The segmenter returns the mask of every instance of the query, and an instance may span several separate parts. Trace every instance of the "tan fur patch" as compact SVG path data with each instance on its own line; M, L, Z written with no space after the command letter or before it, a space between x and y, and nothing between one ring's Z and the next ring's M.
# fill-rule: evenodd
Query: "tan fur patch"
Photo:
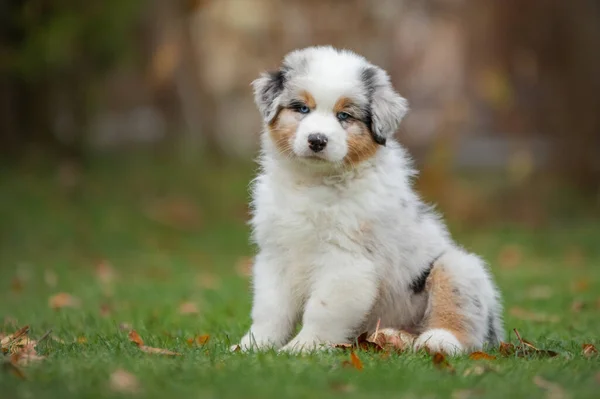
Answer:
M429 295L430 307L430 312L426 320L425 330L434 329L444 329L453 333L461 344L468 347L474 343L463 313L460 307L463 299L453 283L449 275L445 270L443 265L439 263L435 263L429 277L426 282L426 291Z
M379 149L379 145L374 141L368 128L362 121L352 120L347 123L346 130L348 133L347 146L348 144L348 152L344 160L346 164L354 166L374 156Z
M301 91L303 92L299 93L299 97L310 109L314 109L316 107L316 103L312 95L306 91Z
M269 124L268 128L270 136L279 150L284 154L292 155L292 144L297 128L299 122L301 118L301 114L289 109L281 109L275 117Z
M346 97L340 97L336 102L334 106L333 111L336 115L339 111L340 112L346 111L355 104L353 102L350 98Z

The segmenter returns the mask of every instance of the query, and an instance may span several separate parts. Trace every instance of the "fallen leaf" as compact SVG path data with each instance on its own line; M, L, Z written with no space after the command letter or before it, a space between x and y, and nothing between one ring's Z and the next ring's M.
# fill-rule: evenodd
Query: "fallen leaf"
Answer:
M102 317L106 317L110 316L112 312L111 307L107 304L102 304L100 307L100 314Z
M215 274L207 273L200 273L196 278L196 282L199 287L206 289L217 289L221 285L221 281L220 280Z
M496 356L490 355L484 352L477 351L470 354L469 358L472 360L495 360L496 358Z
M446 358L442 353L437 352L433 355L432 359L434 366L439 369L448 371L451 373L455 373L455 371L454 367L450 364Z
M129 331L133 329L132 325L131 324L126 322L123 322L119 324L119 329L122 331Z
M351 384L344 383L340 382L334 382L330 384L331 389L334 391L342 393L350 393L354 392L356 388Z
M467 399L475 397L482 397L485 392L481 389L463 389L452 392L451 397L453 399Z
M80 307L81 303L79 299L67 293L61 292L49 298L49 306L55 310L67 307L75 308Z
M18 277L14 277L11 282L11 290L16 293L20 293L23 289L24 287L24 283L22 279Z
M44 279L45 283L50 287L53 288L57 285L58 279L56 273L51 270L47 269L46 269L44 273Z
M505 356L505 357L513 355L515 352L515 348L513 344L511 343L501 342L499 347L499 351L501 355Z
M551 287L546 285L538 285L530 288L527 293L529 298L534 299L547 299L551 298L554 293Z
M26 377L22 370L17 366L10 361L5 361L3 367L4 370L20 379L25 379Z
M180 303L179 310L178 310L180 314L198 314L199 312L197 305L193 302L189 301L181 304Z
M166 225L173 228L184 230L189 230L198 228L201 222L200 213L196 203L186 198L180 197L174 197L156 201L145 208L145 213L148 218L158 223Z
M416 338L416 336L405 331L388 328L380 330L376 329L374 333L366 339L368 342L372 342L385 350L393 350L398 352L402 352L408 349L411 349Z
M128 335L131 342L135 343L139 348L141 350L147 353L158 354L170 356L181 356L181 354L176 352L171 351L166 349L150 347L146 346L140 336L135 330L131 330Z
M498 370L497 368L493 367L489 364L478 364L474 366L469 368L468 368L463 372L463 376L467 377L468 376L479 376L489 372L497 372Z
M358 357L354 351L350 351L350 361L347 360L342 363L343 368L344 367L352 367L358 370L362 370L363 366L362 362L359 357Z
M518 307L514 307L509 310L511 315L522 320L529 321L539 322L543 323L545 322L556 323L560 321L560 317L553 315L549 315L542 313L538 313L534 312Z
M517 267L522 261L523 256L521 247L514 244L504 246L498 256L498 263L502 268L507 269L513 269Z
M515 346L515 351L519 357L523 357L526 355L534 355L541 356L554 357L558 355L558 353L554 351L548 350L543 350L536 347L530 342L522 338L520 334L517 329L513 329L520 343L516 348Z
M235 268L239 276L247 277L251 276L254 259L251 257L240 257L236 263L236 264Z
M140 389L140 385L138 379L134 375L129 372L122 369L117 369L111 374L110 379L110 386L113 391L124 393L137 393Z
M583 344L582 347L582 351L584 356L586 357L590 357L598 355L598 351L594 345L592 344Z
M10 361L15 365L23 365L44 359L46 357L38 355L36 348L38 342L32 339L28 336L29 326L26 326L19 329L14 333L1 339L1 348L3 353L10 353L11 355ZM41 338L44 339L48 336L48 333Z
M589 290L589 281L586 279L580 279L571 283L571 290L577 293L579 293L584 292Z
M565 399L569 397L561 386L553 382L546 380L540 376L535 376L533 380L534 384L547 392L546 397L549 399Z
M114 281L116 274L113 268L108 261L104 260L99 262L96 266L95 271L96 276L102 284L109 284Z
M76 342L80 344L84 344L87 343L87 338L83 336L79 336L76 341Z
M575 313L578 313L583 310L585 306L586 306L584 302L579 300L574 300L571 305L571 311Z
M135 343L136 345L141 347L142 345L143 347L144 343L141 337L135 330L131 330L128 335L131 342Z
M190 347L196 343L201 346L207 344L210 339L210 335L206 334L205 335L201 335L191 338L187 339L187 342Z

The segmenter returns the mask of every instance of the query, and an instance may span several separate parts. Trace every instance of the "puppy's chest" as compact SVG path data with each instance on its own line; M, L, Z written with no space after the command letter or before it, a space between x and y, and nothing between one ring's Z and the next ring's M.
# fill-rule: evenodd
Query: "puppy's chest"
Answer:
M349 252L360 252L364 249L365 243L371 234L371 216L364 208L361 196L353 196L350 193L329 188L317 188L313 189L289 191L281 190L268 193L255 199L256 209L256 214L254 219L255 237L259 245L282 251L288 254L299 255L305 257L313 255L317 256L333 246Z

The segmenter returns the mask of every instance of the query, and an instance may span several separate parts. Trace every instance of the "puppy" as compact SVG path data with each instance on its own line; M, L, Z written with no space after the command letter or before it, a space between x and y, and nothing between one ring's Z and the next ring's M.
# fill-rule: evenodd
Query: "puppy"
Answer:
M253 183L253 239L259 248L253 270L253 292L252 325L239 344L243 350L273 348L285 351L306 351L348 341L362 332L389 327L408 331L418 335L414 347L453 354L480 349L486 344L496 344L503 336L499 294L482 260L457 246L450 237L443 222L411 189L411 180L415 174L405 150L392 137L407 110L407 101L394 91L386 72L355 53L330 47L312 47L288 53L279 70L264 74L253 83L256 103L265 123L261 140L260 173ZM296 326L301 320L302 328L294 338Z

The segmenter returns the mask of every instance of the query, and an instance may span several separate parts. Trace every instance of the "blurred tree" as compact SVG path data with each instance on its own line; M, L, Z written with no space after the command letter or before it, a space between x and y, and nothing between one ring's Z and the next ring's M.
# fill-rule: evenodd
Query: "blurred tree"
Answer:
M84 2L72 0L4 0L0 5L0 147L5 153L12 153L30 144L41 144L72 156L79 156L82 150L88 119L95 102L100 79L112 66L132 55L131 47L135 42L129 38L135 31L135 20L140 2L136 0L111 0Z

